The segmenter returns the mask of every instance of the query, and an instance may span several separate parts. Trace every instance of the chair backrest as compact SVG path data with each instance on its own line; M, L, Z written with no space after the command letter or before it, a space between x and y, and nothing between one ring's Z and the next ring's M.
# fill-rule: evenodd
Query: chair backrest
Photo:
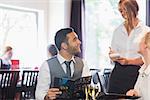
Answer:
M105 84L106 90L107 90L109 82L109 78L111 74L112 70L113 69L104 69L104 71L103 76L105 80Z
M40 71L36 70L24 70L23 72L21 86L23 94L22 94L21 98L23 99L27 98L25 99L30 99L33 98L31 99L35 98L35 91L37 82L38 72Z
M94 84L100 83L99 84L101 91L102 92L107 93L107 89L109 82L109 77L111 73L112 70L110 69L104 69L104 71L100 71L99 69L90 69L90 71L94 71L93 80ZM102 72L103 72L103 73L102 74Z
M0 70L0 99L13 99L15 95L17 82L19 78L19 71L5 70Z
M21 85L23 86L30 87L36 86L37 82L38 72L40 71L36 70L24 70L23 73L22 77L22 81Z

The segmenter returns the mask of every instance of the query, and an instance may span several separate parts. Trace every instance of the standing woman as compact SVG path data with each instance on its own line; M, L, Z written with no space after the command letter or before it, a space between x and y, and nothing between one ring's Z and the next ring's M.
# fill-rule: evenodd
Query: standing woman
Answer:
M120 0L119 3L119 10L121 14L124 19L124 21L114 32L113 36L110 50L109 54L110 58L115 64L115 66L110 77L108 89L108 92L113 93L119 93L126 94L126 93L129 89L133 88L137 79L138 73L138 71L140 67L143 63L143 61L141 57L142 56L138 54L139 47L138 46L137 38L140 37L141 34L146 33L149 29L149 28L142 24L140 20L137 17L139 9L138 5L136 1L137 0ZM114 53L118 53L120 54L120 58L111 56Z

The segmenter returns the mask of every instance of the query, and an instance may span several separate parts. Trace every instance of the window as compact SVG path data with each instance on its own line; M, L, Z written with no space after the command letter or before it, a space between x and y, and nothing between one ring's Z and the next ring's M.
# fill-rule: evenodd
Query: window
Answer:
M88 66L91 68L101 68L99 69L108 68L112 68L112 65L110 64L110 60L108 56L109 48L114 29L123 21L122 17L119 12L118 9L118 1L120 0L85 0L85 14L86 20L85 18L86 28L86 34L85 58L87 62L88 60ZM137 0L140 8L139 15L140 18L145 24L146 20L146 0Z
M0 48L4 48L4 47L8 45L13 47L13 52L14 52L12 60L13 59L19 59L20 61L20 67L25 67L23 68L32 67L39 67L43 61L43 59L41 56L41 55L45 56L41 50L40 48L40 44L42 44L38 33L39 27L38 21L39 15L38 11L27 10L16 8L4 6L0 6ZM1 50L1 55L2 53L2 49Z

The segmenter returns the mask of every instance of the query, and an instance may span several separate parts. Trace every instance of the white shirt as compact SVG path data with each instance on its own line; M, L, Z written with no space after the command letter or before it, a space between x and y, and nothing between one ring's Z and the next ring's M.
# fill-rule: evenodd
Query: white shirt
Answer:
M142 55L138 54L139 47L139 43L141 39L141 38L146 32L150 31L150 28L144 25L140 22L139 22L137 26L132 30L129 36L128 35L128 34L124 25L125 24L121 24L114 32L111 44L112 50L113 50L120 54L122 56L120 57L131 58L138 58Z
M137 90L137 91L139 95L140 96L142 97L138 100L150 100L150 64L145 70L145 65L143 65L140 69L139 71L139 75L136 83L134 89Z
M12 60L8 58L7 55L3 55L1 58L3 64L10 65L12 65L11 61ZM1 67L1 60L0 62L0 69Z
M50 84L51 84L50 71L47 61L45 61L42 65L40 69L38 80L37 86L36 89L36 100L44 100L44 98L48 91ZM66 72L66 66L64 62L65 61L66 61L59 53L57 56L58 60L60 63L64 71ZM84 63L86 62L83 62L84 64L82 75L82 77L87 76L91 75L90 74L90 71L86 64ZM74 57L72 58L73 62L72 61L70 66L71 68L71 75L73 75L74 71L74 64L72 63L75 63Z

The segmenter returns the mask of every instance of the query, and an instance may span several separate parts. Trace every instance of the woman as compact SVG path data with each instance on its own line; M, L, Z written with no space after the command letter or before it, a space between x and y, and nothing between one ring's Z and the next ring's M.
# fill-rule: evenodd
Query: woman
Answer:
M3 69L10 69L11 67L11 59L13 54L12 51L12 47L8 46L7 46L4 51L4 53L2 57L0 59L0 68Z
M141 40L140 45L140 49L139 54L140 52L144 59L144 65L140 68L139 73L139 75L136 83L134 89L131 89L131 90L127 92L127 95L133 96L133 95L137 96L141 96L140 100L150 100L150 32L146 33L145 37Z
M139 8L137 3L136 0L120 0L119 3L119 10L121 14L124 19L124 21L114 32L112 40L111 47L109 54L110 58L115 64L115 66L110 77L109 83L108 92L115 93L120 93L125 94L129 89L133 88L138 76L138 71L140 67L143 63L141 56L141 55L138 54L138 44L136 41L137 38L143 33L147 32L149 29L149 28L142 24L140 20L139 20L137 16L138 14ZM114 54L115 53L119 54L120 58L118 56L117 58L110 55Z

